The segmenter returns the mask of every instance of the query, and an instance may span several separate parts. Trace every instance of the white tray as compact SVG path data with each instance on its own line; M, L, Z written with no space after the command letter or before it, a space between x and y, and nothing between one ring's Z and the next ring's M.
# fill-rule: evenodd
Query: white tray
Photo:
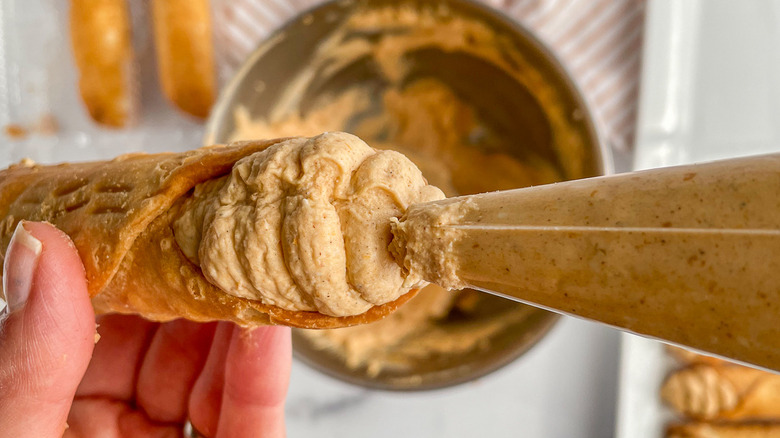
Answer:
M653 0L648 4L645 27L645 38L634 168L643 169L780 151L780 0L754 0L746 2L723 0ZM622 341L621 366L615 436L619 438L655 438L663 436L666 424L673 417L661 404L658 396L661 383L672 365L659 342L624 333Z
M135 126L123 129L113 129L100 126L90 119L78 94L77 77L69 36L68 10L70 2L59 0L0 0L0 169L25 157L44 163L106 159L122 153L139 151L156 152L192 149L202 145L202 123L178 111L162 96L156 76L155 54L151 38L151 25L145 6L147 2L129 1L133 23L133 39L139 67L141 102L140 119ZM25 138L13 138L5 133L7 125L20 125L31 129L44 117L50 117L56 121L57 131L48 135L32 131Z

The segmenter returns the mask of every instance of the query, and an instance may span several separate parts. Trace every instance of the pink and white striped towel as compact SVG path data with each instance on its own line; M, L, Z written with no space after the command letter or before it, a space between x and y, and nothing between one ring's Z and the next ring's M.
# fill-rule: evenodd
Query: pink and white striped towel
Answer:
M533 31L552 49L572 74L593 110L600 129L610 147L625 151L632 146L636 121L644 8L644 0L482 0ZM215 0L214 20L222 25L215 26L216 44L220 47L218 64L230 70L238 66L257 44L293 16L316 5L322 0Z

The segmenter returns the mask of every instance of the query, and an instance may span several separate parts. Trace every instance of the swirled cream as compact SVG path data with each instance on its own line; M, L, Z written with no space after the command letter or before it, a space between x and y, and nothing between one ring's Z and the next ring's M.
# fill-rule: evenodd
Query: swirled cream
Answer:
M174 225L176 240L185 255L194 263L198 264L209 281L227 293L291 310L316 311L333 316L359 315L372 307L392 301L424 283L420 278L409 274L397 264L387 249L391 239L390 220L401 216L411 204L444 198L442 191L428 184L414 164L399 152L375 150L353 135L336 132L309 138L293 138L237 161L229 176L197 186Z

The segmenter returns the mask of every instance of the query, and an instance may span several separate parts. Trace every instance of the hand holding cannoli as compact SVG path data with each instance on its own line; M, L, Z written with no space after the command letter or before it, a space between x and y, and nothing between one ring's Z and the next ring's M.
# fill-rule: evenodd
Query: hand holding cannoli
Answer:
M0 312L0 388L0 436L17 438L132 436L188 436L185 419L205 436L247 436L284 437L284 401L291 365L290 329L276 325L242 330L230 323L204 324L183 320L157 324L132 315L102 315L96 318L90 301L84 269L78 253L66 235L49 224L38 222L23 222L17 227L5 256L3 269L8 307ZM258 414L258 402L265 408Z

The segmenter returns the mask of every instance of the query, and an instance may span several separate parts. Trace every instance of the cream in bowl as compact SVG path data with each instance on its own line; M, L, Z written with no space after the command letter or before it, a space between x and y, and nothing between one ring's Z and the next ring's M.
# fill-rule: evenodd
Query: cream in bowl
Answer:
M483 7L466 1L330 2L292 21L253 54L221 97L210 122L206 139L215 142L244 139L315 135L329 131L350 131L375 148L399 151L411 159L431 185L441 188L448 197L529 186L602 174L603 156L586 106L561 67L533 37L503 17ZM294 336L295 356L325 373L364 386L387 389L427 389L455 384L484 375L518 357L545 334L558 317L550 313L469 290L449 292L431 284L396 312L382 320L364 326L329 330L297 330Z

